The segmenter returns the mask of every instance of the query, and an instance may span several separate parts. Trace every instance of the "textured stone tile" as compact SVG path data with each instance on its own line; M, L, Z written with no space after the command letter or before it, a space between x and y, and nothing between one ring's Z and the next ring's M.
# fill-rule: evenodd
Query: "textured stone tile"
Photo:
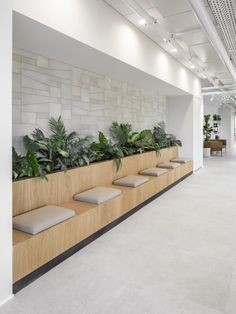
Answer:
M16 92L20 92L21 90L21 75L17 73L13 73L13 91Z
M13 73L21 73L21 62L19 61L13 60L13 64L12 65L13 69Z
M37 127L41 128L43 131L47 132L49 129L48 123L48 119L36 119Z
M48 91L49 89L49 88L48 84L43 83L37 80L36 80L24 75L22 75L22 87L25 87L38 90L44 90Z
M22 63L33 65L37 64L35 63L35 59L33 58L26 57L22 56Z
M22 112L21 117L23 125L24 124L35 124L36 122L36 113L34 112Z
M77 86L72 86L72 95L75 96L80 96L81 94L81 88Z
M21 123L21 106L17 105L13 105L12 110L12 117L13 123ZM14 138L13 141L14 143Z
M49 63L48 58L46 58L41 56L37 56L36 61L37 66L39 67L48 68Z
M21 62L22 58L21 55L20 55L13 53L13 61Z
M59 118L57 117L61 116L61 104L55 103L50 103L49 106L49 113L50 117L52 117Z
M73 67L72 68L72 84L77 86L81 86L80 75L81 77L81 70L77 68Z
M35 95L22 94L22 104L25 105L40 104L45 103L49 103L51 99L51 97Z
M36 119L49 119L49 113L47 112L40 112L36 113Z
M28 134L28 135L32 133L34 131L35 127L34 125L26 124L19 124L15 123L14 125L13 132L13 136L20 137L18 136L23 136ZM13 144L14 146L14 143Z
M71 79L71 71L61 70L53 70L52 69L51 74L54 76L62 79L69 80Z
M48 64L49 68L51 69L58 70L69 71L71 70L71 66L61 62L57 60L51 59L49 59Z
M72 116L71 115L71 110L63 110L62 109L61 114L63 121L66 120L71 120Z
M23 104L22 107L22 111L27 112L44 113L49 113L49 104L47 103L41 103L43 104L37 103L39 104L25 104L27 105Z
M134 126L134 130L138 130L152 127L157 121L166 120L167 110L166 101L165 97L136 87L124 82L118 81L108 77L65 64L59 61L36 55L36 54L18 49L15 49L13 57L14 62L13 89L13 103L16 107L14 117L13 129L21 123L25 126L27 116L32 123L35 119L46 128L46 119L52 115L57 116L62 115L67 124L71 128L75 127L85 135L85 131L89 134L97 134L98 129L106 133L112 121L129 122ZM23 116L25 123L18 119L21 115L20 110L31 114Z
M50 96L58 98L62 97L61 96L61 89L57 87L51 86L50 87Z
M81 91L81 100L87 102L89 102L90 98L89 90L86 88L82 88Z
M16 55L18 55L22 57L33 58L31 59L36 59L36 55L35 54L25 50L19 49L15 47L13 49L13 53Z
M47 73L43 73L35 71L29 70L22 68L22 75L32 79L41 83L48 84L49 86L49 82L51 78Z
M62 84L61 87L61 94L62 98L67 99L71 99L72 95L72 86L70 85Z

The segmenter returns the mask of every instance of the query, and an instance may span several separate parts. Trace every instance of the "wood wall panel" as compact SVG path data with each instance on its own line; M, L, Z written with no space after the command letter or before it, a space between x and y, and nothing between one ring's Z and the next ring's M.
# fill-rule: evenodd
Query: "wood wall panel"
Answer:
M13 215L15 216L46 204L53 204L58 205L71 200L72 195L96 186L109 184L116 179L131 174L137 174L139 171L149 167L155 167L158 163L178 157L178 148L176 147L162 149L159 154L154 151L122 158L122 167L117 173L113 161L106 161L92 164L88 166L75 168L67 171L66 173L62 172L54 173L48 175L48 182L39 178L26 179L13 182Z
M123 159L123 167L117 174L113 166L113 162L111 161L93 164L89 166L70 170L66 173L62 172L50 175L48 182L38 179L31 179L19 181L14 183L14 214L25 212L36 207L52 203L61 205L73 209L76 213L75 217L46 230L36 235L32 235L15 230L13 232L14 260L14 283L67 250L140 204L192 171L192 162L182 165L178 168L171 170L159 177L149 177L149 181L135 188L116 186L115 188L122 190L122 195L100 205L96 205L82 202L73 201L72 196L75 193L99 185L112 186L112 181L117 178L132 174L136 174L141 170L149 167L156 166L157 163L177 157L178 153L177 148L164 149L158 157L155 152L151 152L139 155L131 156Z

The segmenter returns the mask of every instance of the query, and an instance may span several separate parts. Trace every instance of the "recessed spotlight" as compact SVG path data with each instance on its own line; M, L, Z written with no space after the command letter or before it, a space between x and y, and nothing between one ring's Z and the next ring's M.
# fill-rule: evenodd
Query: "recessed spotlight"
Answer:
M190 68L193 69L195 68L195 65L193 64L191 64Z
M175 48L175 47L170 50L173 52L177 52L178 51L177 48Z
M210 99L211 103L214 99L214 96L213 95Z
M146 20L142 19L140 19L138 23L141 25L146 25L146 23L147 25Z

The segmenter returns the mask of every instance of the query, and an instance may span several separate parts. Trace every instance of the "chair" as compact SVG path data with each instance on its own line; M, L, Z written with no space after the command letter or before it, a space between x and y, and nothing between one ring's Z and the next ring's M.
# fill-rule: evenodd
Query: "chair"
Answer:
M223 146L223 147L225 150L226 152L227 140L225 139L221 139L220 141L222 142Z
M213 141L209 141L209 145L211 150L211 155L214 152L221 152L221 156L222 156L223 150L223 145L222 141L219 141L215 140Z

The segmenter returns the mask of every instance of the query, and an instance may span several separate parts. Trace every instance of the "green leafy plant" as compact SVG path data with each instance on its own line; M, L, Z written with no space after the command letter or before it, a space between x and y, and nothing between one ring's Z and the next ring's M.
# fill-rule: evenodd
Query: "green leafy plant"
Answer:
M34 153L30 152L29 152L24 156L19 155L16 151L14 147L13 146L12 153L13 168L12 171L12 177L14 180L25 177L36 177L41 176L39 177L45 178L45 175Z
M110 133L113 140L122 150L125 156L134 154L135 153L141 153L147 151L154 150L158 151L160 149L159 148L158 144L153 141L153 137L152 132L151 130L144 130L140 132L132 132L132 126L129 124L118 124L117 122L113 122L111 127L110 129Z
M140 132L133 133L129 139L128 143L134 147L136 152L142 153L142 152L154 150L157 151L159 150L159 146L157 142L156 144L153 139L153 135L151 130L150 130L147 129Z
M113 144L107 139L103 133L104 132L99 132L98 137L98 142L93 142L90 147L93 161L98 161L111 159L115 161L117 172L120 168L122 163L121 158L125 156L124 155L122 150L118 145L114 144Z
M32 134L31 137L27 135L24 136L23 141L26 152L25 156L18 155L14 148L13 151L13 177L14 179L18 178L36 176L40 176L46 179L46 174L57 170L61 170L65 171L69 168L73 167L86 165L90 163L90 157L91 153L90 149L91 141L91 137L80 138L76 132L68 133L60 116L58 119L52 118L49 121L50 136L46 136L42 130L37 128Z
M112 139L121 149L125 157L133 154L136 152L134 147L130 144L130 139L132 136L132 128L131 124L127 123L123 124L123 123L120 124L116 122L113 122L110 128L110 134Z
M127 123L119 124L113 121L110 131L113 142L107 138L102 132L99 132L98 141L92 141L91 137L80 138L76 132L68 132L60 116L58 119L52 118L49 121L50 134L45 134L41 129L37 128L31 135L25 135L23 141L26 152L25 156L19 155L13 147L13 179L28 177L40 177L45 178L48 173L61 170L65 171L69 168L87 165L91 162L113 159L118 172L122 164L122 157L151 150L157 151L162 147L167 147L175 145L181 145L180 141L176 139L174 135L165 133L164 127L161 123L154 128L154 132L148 129L133 133L131 124Z
M166 133L165 128L165 124L163 121L154 126L153 133L153 138L156 143L158 143L160 148L164 148L174 146L182 146L182 142L176 138L173 134Z
M49 128L52 134L48 137L44 135L43 130L37 129L32 133L32 138L26 135L23 140L27 150L35 153L39 162L42 166L43 170L47 173L57 170L61 170L66 171L68 167L81 166L89 164L89 158L90 150L89 152L90 141L89 137L82 139L81 140L76 132L68 133L60 116L58 119L51 118L49 121Z
M209 113L208 115L204 115L203 131L204 141L204 148L208 148L209 146L209 140L211 139L211 135L213 131L213 127L211 126L210 121L211 116Z

